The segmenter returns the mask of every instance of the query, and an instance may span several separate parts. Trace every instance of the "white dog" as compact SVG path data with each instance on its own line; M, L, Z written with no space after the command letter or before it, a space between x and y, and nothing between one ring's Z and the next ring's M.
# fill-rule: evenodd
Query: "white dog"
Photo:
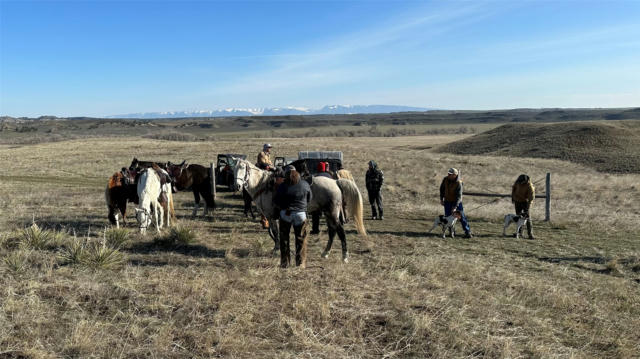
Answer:
M430 233L438 226L442 226L442 236L443 240L446 236L445 233L448 228L453 239L455 236L455 225L458 220L461 219L461 215L459 211L455 211L449 216L441 215L435 218L433 227L426 233Z
M504 236L506 236L506 232L507 226L508 228L511 223L516 223L517 228L516 229L515 237L519 239L520 232L522 227L526 224L529 219L530 218L524 215L508 214L504 217L503 237Z

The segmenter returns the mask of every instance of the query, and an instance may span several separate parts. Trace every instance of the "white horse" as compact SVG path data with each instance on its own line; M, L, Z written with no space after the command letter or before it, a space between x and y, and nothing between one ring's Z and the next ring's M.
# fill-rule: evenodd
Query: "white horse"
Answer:
M344 220L352 216L357 230L361 236L366 237L366 230L364 226L362 196L354 181L343 179L335 180L324 177L314 177L311 187L312 193L312 199L307 208L308 212L320 210L324 213L327 220L329 239L322 256L327 259L336 233L341 240L343 261L348 263L348 252L345 232L343 226ZM234 170L236 189L240 190L244 187L252 198L258 209L270 220L270 233L275 243L273 251L276 252L279 248L279 242L275 207L273 201L275 193L275 176L273 172L261 170L246 160L239 160Z
M155 219L155 223L158 233L163 225L163 216L164 212L158 200L162 190L159 177L153 169L146 169L140 176L137 187L137 191L139 198L139 205L135 210L136 214L136 218L139 224L141 233L146 234L146 228L150 226L152 221L151 216L152 211ZM160 218L159 224L158 222L158 218Z

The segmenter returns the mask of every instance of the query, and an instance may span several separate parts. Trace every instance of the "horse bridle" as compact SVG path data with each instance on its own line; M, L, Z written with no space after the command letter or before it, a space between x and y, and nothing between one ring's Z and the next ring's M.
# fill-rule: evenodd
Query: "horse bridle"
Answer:
M250 175L250 171L252 170L251 166L247 163L245 163L245 172L243 180L243 185L242 187L243 189L247 187Z
M149 210L148 212L146 208L142 208L143 213L148 217L152 216ZM144 229L148 228L149 225L146 225L142 226L142 225L138 228L143 229L144 227ZM149 218L149 223L151 222ZM136 217L138 216L136 213ZM147 222L146 220L145 222Z

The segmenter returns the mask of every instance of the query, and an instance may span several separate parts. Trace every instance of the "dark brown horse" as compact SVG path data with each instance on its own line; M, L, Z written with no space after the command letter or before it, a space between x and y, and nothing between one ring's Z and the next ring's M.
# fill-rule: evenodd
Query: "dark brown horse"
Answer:
M253 209L253 202L251 196L247 191L246 188L242 188L242 193L244 204L244 206L243 211L246 218L250 214L253 219L255 219L255 215Z
M195 217L199 208L201 195L204 198L205 204L203 215L207 215L210 208L213 211L216 207L212 191L212 175L210 169L201 165L195 164L188 164L185 160L181 164L177 165L168 162L167 168L169 173L174 180L174 183L178 191L189 190L193 190L195 205L191 217Z
M161 169L167 170L167 162L149 161L141 161L134 157L129 167L129 170L139 172L143 170L144 169L152 167L154 163L155 164L158 165Z
M109 179L105 192L105 198L109 213L108 214L108 218L111 224L115 224L119 228L119 211L122 216L123 223L126 223L126 210L128 202L138 203L138 198L134 176L126 168L122 168L121 171L114 173Z

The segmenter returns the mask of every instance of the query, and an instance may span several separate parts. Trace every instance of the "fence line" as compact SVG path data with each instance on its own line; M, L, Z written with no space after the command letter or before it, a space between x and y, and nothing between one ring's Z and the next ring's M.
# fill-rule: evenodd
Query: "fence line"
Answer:
M545 193L536 195L535 194L535 198L545 198L545 221L550 221L550 213L551 191L551 181L550 183L551 174L547 173L545 178L546 182L545 187ZM505 198L511 197L511 194L486 193L476 192L464 192L465 196L492 197L496 197ZM494 201L489 203L496 202Z

